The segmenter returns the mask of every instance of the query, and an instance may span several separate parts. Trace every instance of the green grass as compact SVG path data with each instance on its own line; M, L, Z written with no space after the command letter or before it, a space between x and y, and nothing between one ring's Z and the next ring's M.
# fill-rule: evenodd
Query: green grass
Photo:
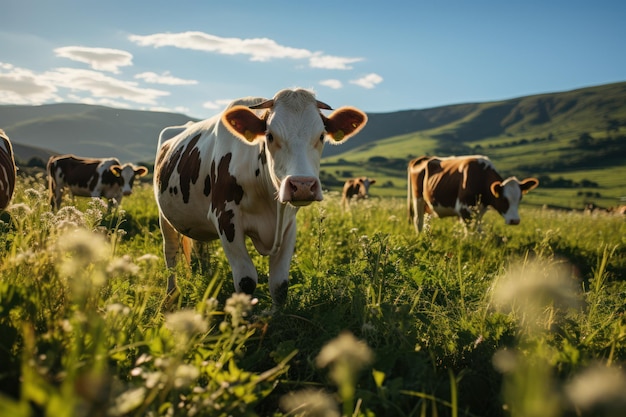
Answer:
M252 252L261 279L252 303L248 296L234 296L230 268L217 242L195 248L205 256L177 269L181 294L173 310L166 309L166 276L152 191L148 185L137 186L134 195L123 200L123 210L109 214L97 200L75 199L76 207L50 213L41 177L19 182L12 208L3 217L0 247L0 416L297 416L301 415L390 416L615 416L624 414L626 342L626 223L622 217L542 210L523 203L520 226L505 226L496 212L486 214L482 233L467 231L453 219L433 219L419 237L408 223L404 198L372 198L342 212L337 192L328 193L324 201L301 209L298 215L298 237L287 304L275 312L267 288L268 260Z

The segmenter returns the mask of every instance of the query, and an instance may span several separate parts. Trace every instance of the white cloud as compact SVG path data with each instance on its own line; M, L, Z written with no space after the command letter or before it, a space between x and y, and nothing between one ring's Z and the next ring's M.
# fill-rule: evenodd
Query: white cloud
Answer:
M130 35L129 39L141 46L152 46L157 47L172 46L184 49L188 49L219 53L229 55L241 54L248 55L252 61L266 61L276 58L287 58L298 59L307 58L313 54L305 49L300 49L283 46L268 38L253 38L249 39L231 38L224 38L200 32L185 32L181 33L161 33L143 36L137 35Z
M367 89L371 89L375 87L375 86L383 81L383 78L379 75L375 73L371 73L356 80L351 80L350 83L360 86Z
M326 79L328 80L323 80L319 82L319 84L328 87L332 89L339 89L343 87L343 86L342 82L336 79Z
M141 46L152 46L156 48L166 46L210 52L227 55L248 55L251 61L265 62L274 59L308 59L310 68L336 69L346 70L352 68L349 64L364 60L360 58L352 58L324 55L320 52L313 52L306 49L290 47L278 44L274 40L266 38L251 38L247 39L235 38L225 38L201 32L168 33L159 33L145 36L137 35L130 35L129 40Z
M83 97L78 101L83 102L90 100L103 104L105 100L118 102L120 100L152 106L158 105L157 101L160 97L169 96L170 92L159 90L139 87L137 83L117 79L96 71L68 68L59 68L41 73L36 73L27 69L13 67L9 64L1 64L0 69L0 102L7 104L26 104L35 105L53 101L65 101L69 97Z
M354 68L348 64L362 61L364 58L355 58L341 57L326 55L318 54L313 55L309 60L310 67L315 68L331 69L348 70Z
M159 97L166 96L171 93L165 91L138 87L137 83L116 79L95 71L69 68L59 68L52 71L45 72L42 76L50 80L57 86L67 88L73 91L83 91L88 92L95 97L101 97L121 99L137 103L151 105L155 105Z
M183 79L176 77L172 76L168 71L160 75L153 72L145 72L135 75L134 78L142 80L147 83L169 85L193 85L198 84L198 80L193 80Z
M28 69L16 68L10 64L0 63L0 103L16 104L23 105L36 105L51 101L60 101L57 88L54 83L40 77Z
M111 72L115 73L119 73L119 67L132 65L132 54L122 50L106 48L95 48L75 46L69 46L65 47L57 48L54 51L57 56L88 64L92 69Z

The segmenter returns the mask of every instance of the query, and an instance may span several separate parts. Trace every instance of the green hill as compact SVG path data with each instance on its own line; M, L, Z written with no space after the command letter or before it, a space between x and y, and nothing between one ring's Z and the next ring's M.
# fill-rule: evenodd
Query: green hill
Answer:
M444 156L481 153L489 156L504 176L537 176L541 182L540 187L529 194L525 202L529 204L581 208L589 201L605 207L617 205L626 194L626 81L570 91L522 97L495 102L458 104L433 108L385 113L369 113L369 122L360 134L341 146L326 146L323 157L322 178L324 185L332 190L338 190L346 179L360 174L376 177L377 183L371 190L372 195L404 197L406 192L406 166L410 159L424 154ZM142 162L153 161L159 133L164 127L183 124L193 119L185 115L159 112L138 111L79 104L54 104L38 106L0 106L0 125L9 135L14 144L17 157L24 163L34 156L44 159L52 153L67 153L95 157L116 156L123 161Z
M159 133L164 127L183 124L193 119L185 115L159 112L139 111L70 103L35 106L0 106L0 126L7 132L13 143L29 147L48 149L54 153L71 153L82 156L95 157L117 156L121 161L137 162L154 160ZM24 161L35 155L23 147L15 150L17 157Z
M603 207L617 205L626 194L626 83L618 83L560 93L536 95L497 102L451 106L393 114L370 114L370 124L352 141L350 149L332 154L323 159L324 180L335 190L346 178L358 175L368 175L377 178L377 185L370 190L372 194L403 197L406 192L406 167L409 160L423 154L444 156L481 153L490 157L504 176L515 175L519 177L536 176L541 180L540 188L528 195L527 202L534 204L546 204L571 208L581 208L590 201ZM376 140L373 132L382 125L392 126L396 133L387 138ZM403 132L398 132L398 124L402 126Z

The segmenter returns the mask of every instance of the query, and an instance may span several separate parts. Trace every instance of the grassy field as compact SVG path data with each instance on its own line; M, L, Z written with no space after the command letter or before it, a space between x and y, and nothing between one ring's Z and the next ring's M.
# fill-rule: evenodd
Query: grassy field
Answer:
M262 256L253 257L261 278L253 298L234 294L229 266L218 243L200 245L190 268L182 264L176 269L181 294L173 308L165 308L166 277L155 203L149 185L137 185L135 194L123 200L123 210L110 214L100 200L80 199L55 214L49 211L43 178L21 179L12 206L0 226L0 415L7 416L451 416L622 416L626 411L626 305L626 222L623 217L545 210L522 204L520 226L505 226L497 213L486 214L482 233L467 231L451 219L433 219L419 237L408 223L404 198L373 198L342 212L338 193L328 193L324 201L302 209L298 215L298 236L287 305L273 311L267 285L268 261Z

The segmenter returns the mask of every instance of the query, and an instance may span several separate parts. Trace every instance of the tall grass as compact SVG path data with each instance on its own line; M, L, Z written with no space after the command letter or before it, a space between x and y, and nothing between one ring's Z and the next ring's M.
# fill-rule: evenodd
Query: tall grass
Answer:
M19 183L12 207L2 217L0 240L0 398L0 415L18 416L350 416L517 416L624 415L626 379L623 369L626 352L626 224L623 218L523 209L521 226L506 226L494 212L486 215L482 233L467 231L453 219L432 220L419 237L408 223L402 199L369 199L342 212L337 194L329 193L323 202L302 209L298 215L298 235L287 304L273 312L267 284L268 262L250 248L261 279L253 298L234 294L229 266L218 243L198 245L192 267L177 266L181 295L172 311L164 305L167 275L162 258L156 208L149 185L139 185L119 210L109 212L101 200L69 199L57 214L49 211L42 178L26 178Z

